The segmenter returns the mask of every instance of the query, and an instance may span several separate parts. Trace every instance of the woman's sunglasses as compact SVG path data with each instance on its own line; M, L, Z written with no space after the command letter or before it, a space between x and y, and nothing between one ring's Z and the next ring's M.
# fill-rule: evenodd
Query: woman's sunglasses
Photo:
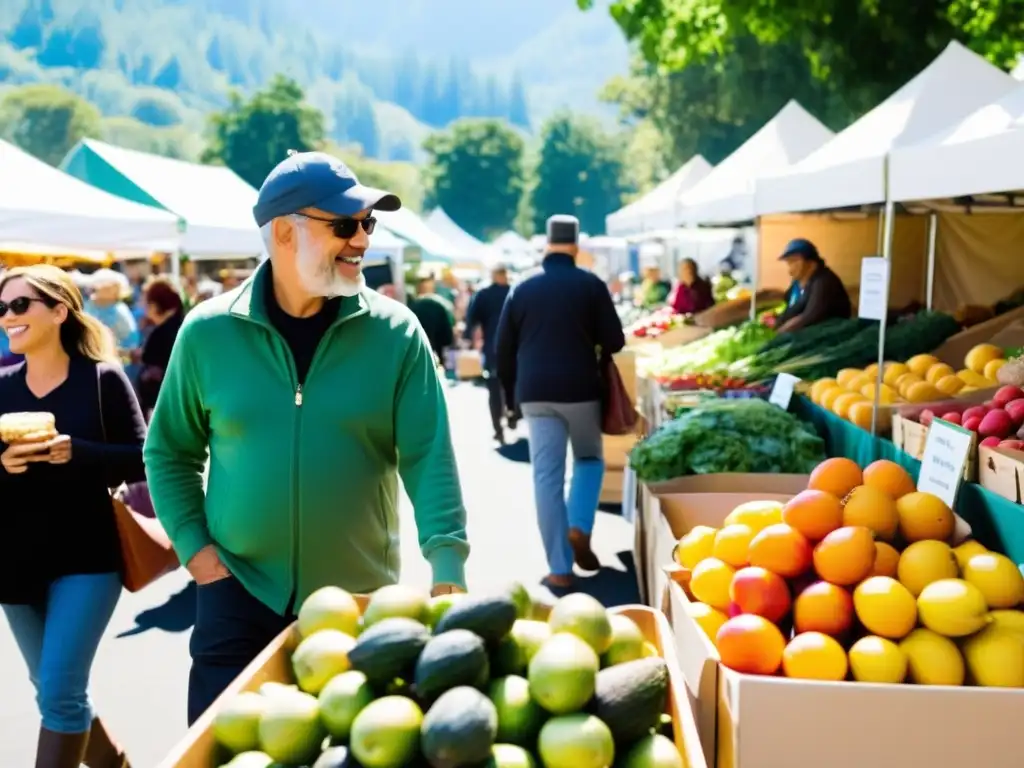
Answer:
M8 302L0 301L0 318L5 317L9 311L13 316L21 316L28 312L32 303L38 302L52 308L52 303L45 299L23 296L15 298Z
M300 213L299 216L311 220L326 223L330 225L333 232L334 236L340 239L350 239L355 236L361 225L367 235L371 235L374 231L377 221L376 217L368 216L362 219L357 219L345 217L344 218L330 219L322 218Z

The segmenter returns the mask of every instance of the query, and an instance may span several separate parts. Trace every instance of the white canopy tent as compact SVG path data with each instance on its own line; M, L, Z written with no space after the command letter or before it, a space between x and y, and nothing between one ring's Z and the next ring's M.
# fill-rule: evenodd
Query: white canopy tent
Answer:
M173 250L179 238L177 217L164 211L131 202L99 190L52 167L0 139L0 241L111 251L144 249Z
M370 238L370 246L366 253L365 258L369 260L389 258L395 261L399 261L408 243L396 235L384 226L378 226Z
M471 235L455 222L442 208L437 207L426 217L425 222L434 232L460 249L469 257L477 251L485 247L485 243Z
M675 227L680 223L678 203L680 197L710 174L712 167L701 155L695 155L667 179L638 199L606 217L606 231L609 236L627 236L649 231L653 231Z
M773 118L716 167L702 180L680 196L679 202L683 221L688 224L709 225L724 225L752 221L756 218L754 203L756 178L777 173L806 157L829 141L835 134L794 100L790 100Z
M438 234L422 219L414 212L405 207L393 212L375 211L374 215L383 226L391 232L409 243L420 248L423 253L424 260L454 261L463 256L462 250L446 238Z
M889 158L890 197L897 202L944 199L1024 190L1024 84L1019 84L1006 97L980 108L962 120L913 145L894 149Z
M516 232L509 230L498 237L486 247L485 258L489 263L498 262L503 262L517 269L527 269L537 263L541 257L537 248L528 240Z
M252 211L259 193L227 167L197 164L123 148L85 138L64 158L62 168L97 187L113 192L125 189L124 197L135 199L149 198L154 204L171 212L184 222L185 228L180 249L196 260L232 257L257 257L263 252L263 245Z
M918 142L938 129L951 124L980 107L1007 95L1017 84L1011 77L954 40L930 65L887 99L815 151L782 174L759 178L756 183L755 207L757 215L829 210L882 203L886 198L886 156L892 150Z

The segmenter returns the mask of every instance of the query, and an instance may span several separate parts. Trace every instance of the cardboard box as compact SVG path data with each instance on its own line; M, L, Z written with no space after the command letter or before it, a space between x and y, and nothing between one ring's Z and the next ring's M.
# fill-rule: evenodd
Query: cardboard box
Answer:
M979 447L978 454L978 482L985 488L1000 496L1018 504L1022 504L1022 479L1024 479L1024 452L999 448Z
M629 453L640 438L635 434L617 436L607 435L602 435L603 454L606 470L618 469L620 470L626 466Z
M958 370L964 367L964 360L968 352L975 346L982 343L991 343L1001 346L1008 347L1024 345L1024 340L1014 344L1014 339L1020 339L1024 334L1024 327L1015 324L1024 319L1024 306L1005 313L983 323L971 327L951 337L932 353L939 359ZM1000 333L1012 325L1016 326L1005 334Z
M1024 690L813 682L738 674L721 666L714 646L688 614L689 597L679 584L668 580L671 622L687 696L694 710L707 763L722 768L856 768L905 765L938 766L980 766L1006 768L1022 764L1016 730L1019 726L1018 712L1024 711ZM719 526L736 500L679 496L674 506L690 525L702 524ZM747 501L764 498L758 494L736 495Z
M923 460L929 429L918 422L909 418L904 418L897 413L893 417L893 426L892 441L899 448L916 460ZM978 438L975 434L972 439L972 445L964 471L964 480L968 482L975 482L978 477L979 468L978 453Z
M213 768L222 764L217 755L217 747L211 728L218 707L241 692L257 690L264 682L294 683L290 660L290 651L298 644L297 632L293 626L277 637L228 688L204 715L193 725L184 738L160 764L158 768ZM621 606L610 610L628 617L637 623L647 640L653 644L665 660L669 671L670 688L666 711L672 717L674 725L674 740L687 768L708 768L699 745L699 738L690 708L686 705L685 694L670 628L665 617L644 606Z
M644 603L657 608L661 603L666 581L663 568L672 561L672 550L677 542L695 523L688 523L686 516L679 515L677 499L678 495L696 495L709 498L718 496L725 499L724 503L734 502L728 511L740 503L754 494L756 498L785 500L807 487L808 477L804 475L726 473L722 474L688 476L660 483L642 485L635 540L634 559L637 564L638 587Z
M606 469L602 483L601 493L599 499L599 504L621 504L623 496L624 482L624 472L620 469Z
M482 357L479 351L473 350L458 350L455 355L455 369L456 377L460 380L476 379L483 376L483 372Z

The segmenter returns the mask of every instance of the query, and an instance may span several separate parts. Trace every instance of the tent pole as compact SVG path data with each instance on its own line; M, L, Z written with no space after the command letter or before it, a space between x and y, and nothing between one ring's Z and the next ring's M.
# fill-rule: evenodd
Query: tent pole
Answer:
M937 233L937 213L933 212L929 216L927 263L926 290L926 309L930 312L933 308L935 268Z
M885 228L887 224L886 207L879 210L879 216L877 230L877 243L876 252L879 256L883 254L885 233Z
M887 199L883 211L884 226L882 230L881 255L887 262L887 266L884 293L886 300L886 309L888 309L889 292L891 281L892 253L895 217L894 202ZM887 310L880 321L879 332L878 365L872 415L871 432L873 436L877 435L877 421L881 390L884 375L885 353L885 344L887 325Z
M751 283L750 318L751 322L757 321L757 307L756 294L759 286L760 270L760 254L759 249L756 249L751 267ZM755 220L755 229L759 223ZM743 228L738 231L743 234ZM744 243L746 241L744 236Z

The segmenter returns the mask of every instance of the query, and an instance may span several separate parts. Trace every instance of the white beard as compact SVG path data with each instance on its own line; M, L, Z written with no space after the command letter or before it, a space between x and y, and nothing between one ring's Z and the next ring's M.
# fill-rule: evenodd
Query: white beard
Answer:
M326 261L312 246L307 232L300 227L297 232L298 236L296 258L297 273L303 288L312 295L328 298L339 297L350 297L358 295L366 286L365 277L360 273L358 280L351 280L338 273L333 260Z

